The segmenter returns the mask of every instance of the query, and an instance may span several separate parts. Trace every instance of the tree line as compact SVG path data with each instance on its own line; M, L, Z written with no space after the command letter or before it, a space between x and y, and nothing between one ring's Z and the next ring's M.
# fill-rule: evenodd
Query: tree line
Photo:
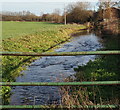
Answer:
M40 17L38 16L37 16L29 11L24 11L20 12L2 12L2 21L40 21Z
M89 3L85 3L79 2L78 3L70 4L66 7L65 8L64 13L62 14L60 14L60 10L59 9L55 9L53 12L53 13L42 14L41 16L38 16L34 14L29 11L15 12L2 12L2 21L38 21L36 22L40 21L44 21L58 23L64 23L65 16L66 14L66 19L67 23L83 23L89 21L91 16L92 16L93 12L93 11L88 10L89 5L87 4Z
M117 7L119 9L120 6L118 1L114 2L111 2L111 0L107 0L107 2L103 2L99 1L97 5L98 6L98 10L97 11L93 10L90 10L90 7L92 7L90 3L88 2L78 2L69 4L66 8L65 6L64 12L61 16L60 11L59 9L55 9L53 12L53 13L42 14L41 16L38 16L34 14L29 11L15 12L2 12L2 21L37 21L35 22L41 21L57 23L64 23L66 17L66 23L84 23L88 22L99 21L104 19L104 17L108 18L111 14L111 11L109 10L106 11L106 13L103 13L104 10L109 9L111 8L109 7ZM102 15L104 14L105 16Z

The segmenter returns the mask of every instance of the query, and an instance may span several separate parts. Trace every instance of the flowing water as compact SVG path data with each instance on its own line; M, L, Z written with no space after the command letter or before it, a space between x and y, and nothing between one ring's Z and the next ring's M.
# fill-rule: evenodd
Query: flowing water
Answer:
M16 82L60 82L62 81L67 77L74 74L74 68L78 66L79 65L85 65L88 61L93 60L94 60L96 56L94 55L85 56L81 55L83 56L57 56L43 57L35 61L28 67L27 66L27 70L23 71L24 73L24 75L23 76L19 76L16 80ZM28 105L26 104L32 105L34 104L39 105L44 104L42 105L48 104L52 104L52 103L56 104L60 104L61 102L61 96L59 91L59 87L49 86L51 87L43 86L18 86L14 88L13 87L12 93L11 100L10 104L13 105ZM71 39L66 43L61 45L61 48L54 50L57 52L69 52L88 51L96 51L96 50L101 48L102 46L102 44L100 42L101 39L94 34L92 33L90 34L82 35L74 37Z

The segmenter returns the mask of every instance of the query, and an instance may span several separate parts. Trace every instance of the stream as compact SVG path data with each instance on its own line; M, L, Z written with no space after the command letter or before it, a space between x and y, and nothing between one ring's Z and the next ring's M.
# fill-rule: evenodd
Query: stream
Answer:
M96 56L94 55L90 55L86 56L80 55L82 56L57 56L43 57L31 63L30 66L27 67L27 70L23 71L21 71L25 74L23 76L19 76L16 80L16 82L60 82L64 81L64 77L65 78L74 74L75 74L74 68L75 68L79 65L84 65L91 60L93 61L94 60ZM55 104L60 104L61 102L61 96L59 91L59 87L49 86L17 86L12 89L12 94L10 100L10 104L13 105L32 105L36 104L36 105ZM99 37L92 33L91 33L84 35L80 35L72 37L69 41L61 45L62 46L54 51L59 52L70 52L89 51L95 51L98 49L102 48L102 45L100 41L101 40Z

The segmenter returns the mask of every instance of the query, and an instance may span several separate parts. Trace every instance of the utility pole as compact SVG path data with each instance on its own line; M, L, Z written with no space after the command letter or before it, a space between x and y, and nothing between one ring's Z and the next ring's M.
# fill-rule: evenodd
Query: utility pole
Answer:
M94 8L94 12L96 12L95 9L95 5Z
M66 21L67 23L66 14L66 8L64 3L64 22L65 26L67 24Z

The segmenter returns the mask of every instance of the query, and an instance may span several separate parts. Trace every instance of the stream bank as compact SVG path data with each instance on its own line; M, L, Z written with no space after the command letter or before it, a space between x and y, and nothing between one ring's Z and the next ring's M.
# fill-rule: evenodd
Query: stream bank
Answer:
M65 95L63 93L63 97L62 99L63 105L70 105L68 106L77 105L104 105L102 104L108 105L112 104L113 105L118 105L118 108L115 109L119 109L120 95L120 86L116 85L104 85L102 86L95 86L81 87L77 86L73 87L65 87L63 88ZM70 76L69 81L75 82L90 81L120 81L120 76L119 72L120 66L120 55L101 55L98 57L93 61L90 61L86 64L88 65L80 65L76 68L74 68L75 71L74 78L73 80ZM108 32L103 33L101 34L98 32L95 34L102 39L102 43L103 47L99 50L104 51L109 50L113 51L115 50L119 51L120 49L120 44L119 46L120 41L119 34L111 34ZM110 107L109 109L111 109ZM107 34L108 33L110 34Z
M16 80L16 82L60 82L65 80L63 79L75 73L74 68L75 68L79 65L84 65L91 60L93 61L96 57L95 55L91 55L89 56L63 56L43 57L31 63L29 67L26 68L28 69L24 71L23 70L24 74L23 76L19 76ZM60 92L58 87L30 87L32 86L26 87L22 87L16 86L12 91L13 95L11 97L11 105L13 104L20 105L27 104L31 105L36 104L36 105L55 104L61 104L61 97ZM69 39L69 42L62 44L61 47L55 50L57 52L69 52L88 51L96 51L96 50L101 48L102 46L102 44L100 42L101 39L98 37L93 33L87 33L83 35L77 35L75 38L75 36L71 39Z

